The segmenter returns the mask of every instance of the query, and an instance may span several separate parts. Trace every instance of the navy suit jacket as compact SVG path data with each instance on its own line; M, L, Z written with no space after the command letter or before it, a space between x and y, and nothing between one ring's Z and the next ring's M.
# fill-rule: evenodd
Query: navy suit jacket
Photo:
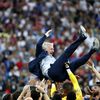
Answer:
M44 57L45 58L48 54L48 53L42 49L42 45L44 41L45 41L47 37L44 35L39 41L37 44L36 49L36 56L35 54L36 58L30 62L29 63L29 71L35 75L38 76L39 79L43 79L44 76L43 75L40 68L40 63Z

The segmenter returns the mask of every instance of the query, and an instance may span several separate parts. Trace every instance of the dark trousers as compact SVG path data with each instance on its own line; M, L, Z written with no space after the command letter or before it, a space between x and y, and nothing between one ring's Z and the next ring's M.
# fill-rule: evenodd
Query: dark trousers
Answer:
M67 79L68 79L68 75L65 68L65 62L67 62L70 57L77 48L86 38L87 37L81 36L77 39L77 40L70 45L64 52L54 63L55 64L52 64L50 69L48 70L48 74L49 76L52 80L61 82ZM78 68L82 65L86 63L91 56L91 55L96 51L91 49L90 52L89 52L85 55L71 62L70 63L70 68L72 72L75 72L77 68Z

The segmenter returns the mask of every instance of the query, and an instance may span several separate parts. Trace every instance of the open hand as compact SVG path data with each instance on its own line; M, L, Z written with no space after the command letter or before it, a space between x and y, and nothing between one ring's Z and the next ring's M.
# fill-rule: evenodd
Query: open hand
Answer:
M48 37L49 37L51 32L52 32L51 28L50 30L49 30L44 34Z
M88 60L87 62L87 66L89 69L93 69L94 67L94 62L93 64L92 60Z

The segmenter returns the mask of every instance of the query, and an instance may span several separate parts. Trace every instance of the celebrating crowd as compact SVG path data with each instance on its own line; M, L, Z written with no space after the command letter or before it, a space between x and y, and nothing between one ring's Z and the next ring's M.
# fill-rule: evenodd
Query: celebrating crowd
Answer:
M39 80L35 80L36 76L29 72L29 70L28 63L34 59L35 59L36 45L40 39L47 30L52 29L52 31L48 41L55 44L55 51L54 56L55 58L59 58L63 51L74 41L78 38L79 34L80 25L83 25L86 29L87 34L87 38L77 49L71 56L69 60L74 61L77 57L81 57L88 52L89 49L91 49L95 36L100 42L100 4L99 0L20 0L0 0L0 92L1 96L3 94L2 99L6 96L10 98L16 97L19 100L21 100L21 96L25 94L26 96L23 97L31 97L34 93L31 93L26 91L31 91L32 92L33 90L37 93L34 88L38 88L39 92L39 94L34 94L36 95L34 96L39 95L39 97L45 95L45 100L49 100L51 98L54 100L59 100L64 97L63 94L64 91L69 90L67 85L71 83L71 81L67 80L63 82L59 83L59 82L54 84L54 82L49 81L49 82L44 80L40 82ZM78 74L78 82L82 92L84 98L94 98L95 100L99 100L100 96L100 92L99 87L100 83L100 74L99 76L100 68L100 47L91 57L91 61L88 62L87 65L83 65L79 68L78 68L74 74L77 76ZM42 83L47 85L49 85L45 87L40 85L42 84ZM20 92L16 93L18 89L22 90ZM45 89L47 91L42 91L41 88ZM34 87L30 87L31 82ZM75 95L73 91L72 91L71 95ZM67 97L69 93L65 93ZM25 99L27 100L31 100L32 98L30 99ZM35 99L33 96L33 100L35 100L36 96ZM58 97L60 99L55 99ZM70 87L72 87L72 83L71 85ZM23 91L25 92L27 93L23 93ZM9 99L5 99L3 100L7 100ZM32 80L32 83L31 81L28 80ZM70 65L69 68L70 70ZM73 88L69 89L70 90ZM70 97L70 93L69 96Z

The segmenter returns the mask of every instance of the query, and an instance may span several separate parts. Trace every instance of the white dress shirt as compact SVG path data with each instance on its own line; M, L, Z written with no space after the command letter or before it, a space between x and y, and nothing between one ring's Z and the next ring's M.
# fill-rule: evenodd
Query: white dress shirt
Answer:
M49 78L48 74L48 70L51 66L49 65L52 64L57 60L51 55L49 55L45 57L40 63L40 68L42 72L43 75Z

